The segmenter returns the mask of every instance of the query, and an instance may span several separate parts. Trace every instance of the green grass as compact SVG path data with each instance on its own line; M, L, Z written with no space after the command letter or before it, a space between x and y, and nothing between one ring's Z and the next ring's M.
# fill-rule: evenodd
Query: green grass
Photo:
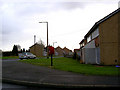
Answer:
M56 69L66 71L78 73L88 75L102 75L113 76L117 76L118 74L118 68L117 68L114 66L100 66L85 64L81 64L77 61L73 59L69 58L54 58L53 61L53 67L51 68ZM30 59L28 60L20 60L20 62L29 63L35 65L44 66L49 67L50 65L51 59Z

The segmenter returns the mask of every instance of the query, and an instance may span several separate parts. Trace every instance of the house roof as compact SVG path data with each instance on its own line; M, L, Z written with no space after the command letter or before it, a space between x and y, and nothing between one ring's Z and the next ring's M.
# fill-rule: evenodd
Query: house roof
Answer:
M37 45L41 46L42 44L35 43L35 44L28 48L31 48L35 46L36 45ZM44 46L44 45L43 44L43 46Z
M67 50L71 52L73 51L67 48L66 47L62 48L59 46L54 49L56 50L57 49L61 49L63 51Z
M85 38L87 38L91 33L95 31L95 30L99 25L100 24L105 21L119 12L120 12L120 8L118 8L118 9L114 11L100 20L93 25L93 26L89 31L84 37Z
M80 51L80 49L74 49L74 53L76 51Z
M59 49L57 48L61 49L63 49L59 46L54 49Z
M64 47L63 50L67 50L71 52L73 51L71 50L66 47Z
M82 41L78 44L82 44L84 41L84 39L82 39Z

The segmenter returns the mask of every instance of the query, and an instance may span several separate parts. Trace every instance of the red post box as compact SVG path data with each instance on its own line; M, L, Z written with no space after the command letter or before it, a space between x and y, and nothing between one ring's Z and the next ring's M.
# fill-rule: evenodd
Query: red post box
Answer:
M49 55L51 55L51 66L53 66L53 62L52 57L54 53L54 47L51 46L47 47L49 48Z
M49 47L49 53L50 55L54 54L54 47L50 46Z

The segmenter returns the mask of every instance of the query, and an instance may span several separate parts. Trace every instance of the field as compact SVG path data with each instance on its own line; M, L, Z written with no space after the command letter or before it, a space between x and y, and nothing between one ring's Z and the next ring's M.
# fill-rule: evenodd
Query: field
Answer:
M50 68L55 69L66 71L77 73L88 75L98 75L117 76L118 74L119 68L117 68L114 66L103 66L93 65L85 64L81 64L77 61L71 58L67 58L61 57L63 58L53 58L53 66ZM48 59L43 58L39 59L35 59L21 60L19 61L22 62L27 63L40 66L50 67L51 63L51 59L50 58Z

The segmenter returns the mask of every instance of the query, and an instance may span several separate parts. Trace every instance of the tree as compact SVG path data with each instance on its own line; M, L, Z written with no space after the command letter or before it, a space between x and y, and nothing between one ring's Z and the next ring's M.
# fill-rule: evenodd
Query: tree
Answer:
M36 43L39 44L45 46L45 44L41 39Z
M15 46L14 44L13 49L12 51L13 55L18 56L18 49L16 44Z
M20 45L16 45L19 52L20 50L21 52L21 46Z
M20 52L22 53L23 52L22 48Z
M30 49L29 49L27 50L26 51L26 52L30 52Z
M25 52L25 48L23 48L23 52Z

